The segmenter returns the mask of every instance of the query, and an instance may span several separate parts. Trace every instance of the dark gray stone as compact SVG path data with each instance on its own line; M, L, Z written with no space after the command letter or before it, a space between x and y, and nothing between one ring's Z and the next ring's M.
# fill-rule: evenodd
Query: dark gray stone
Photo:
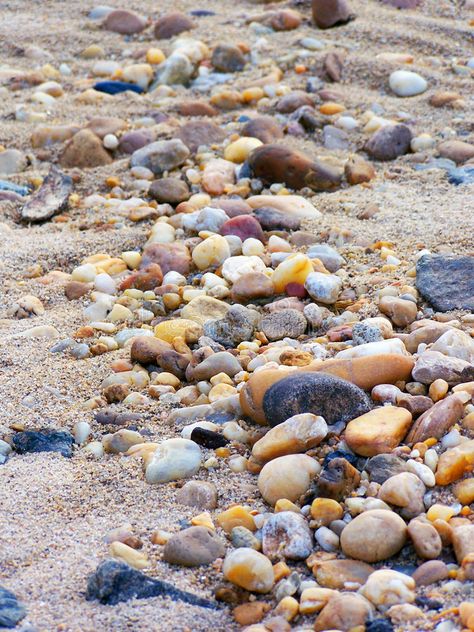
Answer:
M217 605L210 601L185 591L176 588L170 583L149 577L143 573L130 567L126 563L113 560L105 560L98 566L96 570L88 579L86 597L87 601L96 600L103 604L112 605L132 599L141 599L155 597L162 597L169 598L174 601L181 601L188 604L217 610Z
M302 221L299 218L288 215L282 211L280 211L271 207L261 207L254 210L254 215L257 219L264 230L271 231L279 230L288 231L299 230Z
M372 408L370 400L363 390L350 382L334 376L317 372L298 372L279 381L270 387L265 394L263 400L263 408L266 418L271 426L281 423L294 415L307 412L322 416L328 424L334 424L338 422L346 422L366 413Z
M382 484L391 477L406 471L407 467L404 460L392 454L379 454L369 459L365 467L370 476L370 481Z
M1 586L0 587L0 628L14 628L19 621L25 617L26 613L26 608L17 598L12 592Z
M456 309L474 310L474 256L448 255L425 255L418 260L416 267L416 286L422 296L437 310L443 312Z
M246 62L245 58L241 50L237 46L226 44L219 44L214 50L212 54L211 62L215 69L220 72L231 73L243 70Z
M412 134L409 128L403 124L398 124L394 125L388 125L381 128L373 134L366 144L365 148L369 155L379 161L386 161L393 160L399 156L406 154L409 151Z
M252 338L256 323L253 317L255 313L240 305L234 305L229 310L224 318L218 320L208 321L204 324L204 334L216 342L227 347L234 347L242 342L251 340Z
M34 430L21 432L14 435L12 440L15 450L21 454L25 453L48 452L58 452L65 457L72 457L72 448L74 441L72 434L67 431L45 429L43 430Z

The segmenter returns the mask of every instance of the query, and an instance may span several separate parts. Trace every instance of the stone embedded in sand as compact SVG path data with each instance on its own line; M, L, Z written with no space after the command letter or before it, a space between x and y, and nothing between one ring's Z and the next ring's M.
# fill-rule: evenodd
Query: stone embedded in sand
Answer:
M257 138L264 144L268 144L280 139L283 138L283 130L279 123L271 116L258 116L245 123L245 124L241 131L242 136Z
M102 139L109 134L116 134L127 127L127 122L121 118L115 117L95 117L88 122L86 128L91 130L97 136Z
M154 137L151 131L146 129L141 130L134 130L129 132L125 132L120 138L119 147L119 151L128 154L132 154L136 151L153 142Z
M124 35L132 35L143 31L147 25L147 20L143 17L131 11L123 9L117 9L111 11L106 17L102 24L105 29L111 31Z
M6 149L0 153L0 174L5 175L10 175L24 171L28 163L27 157L20 151L16 149Z
M295 339L304 334L307 327L307 322L305 317L300 311L293 309L286 309L271 313L263 318L260 325L261 329L269 341L281 340L286 337Z
M447 579L449 575L449 571L447 565L440 560L432 560L422 564L418 567L417 567L412 576L417 586L429 585Z
M179 479L187 478L197 473L201 464L201 451L198 445L190 440L178 438L164 440L147 458L145 464L145 474L147 482L153 484L163 483Z
M155 263L159 265L163 275L171 271L177 272L183 275L189 274L191 267L191 256L187 247L183 242L177 241L173 243L155 243L147 245L143 252L140 268L145 268L150 264Z
M118 286L121 291L128 289L133 288L143 291L153 290L159 286L160 286L163 279L163 273L160 266L155 263L151 263L141 269L133 272L123 279Z
M452 160L458 164L461 164L473 158L474 156L474 146L473 144L458 140L449 140L441 143L438 147L439 155L445 158Z
M218 112L214 107L209 104L205 102L197 101L187 101L178 105L179 113L183 116L202 116L207 117L212 116L216 116Z
M427 81L419 74L414 72L403 70L398 70L391 73L389 80L389 84L392 91L399 97L411 97L425 92L428 86Z
M132 155L130 161L131 168L139 166L148 168L156 175L161 175L164 171L168 171L181 165L188 157L190 152L187 146L179 139L177 138L170 140L162 140L153 142L140 149L136 150Z
M124 562L113 560L105 560L99 565L94 573L88 577L86 599L90 601L95 599L103 604L112 605L133 599L140 599L154 597L167 597L174 601L182 601L188 604L213 609L217 608L214 602L204 599L193 594L176 588L169 583L152 578L137 570L132 568Z
M263 593L267 593L271 591L274 583L274 576L272 564L268 558L262 554L250 548L243 547L234 550L228 553L224 561L223 570L224 576L227 580L240 587L252 592Z
M221 127L210 121L202 120L196 120L185 123L181 126L175 136L182 141L187 148L192 152L196 152L201 145L209 146L215 143L219 144L224 140L225 135Z
M316 191L332 190L339 187L341 180L341 172L328 164L312 160L300 152L292 150L282 145L271 144L262 146L253 151L248 160L249 167L254 177L260 178L266 183L284 183L295 189L300 189L306 186Z
M206 527L198 526L192 526L173 535L168 541L164 547L163 552L163 559L170 564L176 564L181 566L192 567L210 564L218 558L224 556L225 552L225 547L224 543L216 534Z
M284 559L299 560L306 559L311 553L313 549L312 534L304 517L291 511L283 511L271 515L265 523L262 529L262 550L264 554L272 560Z
M328 560L318 561L313 568L314 575L319 585L332 589L341 590L350 585L357 585L362 586L374 570L371 566L361 561L341 559Z
M154 29L154 35L156 39L169 39L183 32L193 29L195 26L194 22L188 16L181 12L177 11L166 14L156 22Z
M418 519L412 519L408 525L408 534L412 540L417 556L423 559L437 559L441 553L443 547L441 539L435 527L428 520Z
M259 272L250 272L239 277L233 285L232 290L232 300L242 303L252 302L256 300L272 297L274 293L273 283L269 277L263 273Z
M258 478L258 485L261 495L269 504L274 505L277 500L284 498L292 502L294 502L307 491L313 478L320 472L321 468L320 464L314 459L306 455L299 454L297 455L287 455L276 458L267 463L262 469Z
M456 309L474 310L474 256L448 255L425 255L417 261L416 270L416 286L422 296L431 303L435 310L443 312Z
M133 568L140 570L149 567L149 560L147 556L143 551L139 551L126 544L121 541L116 540L111 543L109 547L109 552L111 556L118 560L126 563Z
M341 536L341 547L345 555L365 562L372 563L385 560L398 553L405 543L407 530L405 523L402 518L393 512L384 510L369 510L358 515L343 529Z
M404 408L400 408L393 406L384 406L373 410L349 422L345 431L345 440L350 449L357 454L368 457L383 453L389 453L400 444L410 427L412 420L412 414Z
M17 597L10 591L2 586L0 586L0 628L14 628L18 622L22 620L26 615L26 609L22 602L18 601Z
M346 163L344 168L346 179L350 185L355 185L370 181L376 177L376 172L373 166L368 162L358 155L353 155Z
M70 168L75 167L84 168L90 168L109 164L113 161L110 155L103 146L101 140L91 130L83 129L76 133L67 144L59 159L60 166Z
M138 362L143 365L156 364L158 356L172 349L171 344L161 339L151 336L140 336L133 340L130 350L130 357L133 362Z
M181 504L191 507L195 507L199 509L215 509L217 506L217 491L216 487L213 483L206 481L201 481L193 480L188 482L177 492L176 501Z
M370 575L365 585L361 588L360 593L379 609L383 610L397 604L413 603L415 599L415 581L409 575L394 570L384 569L376 571Z
M15 433L12 439L13 447L19 454L43 452L58 452L65 457L72 457L73 452L74 438L72 434L66 431L50 429L42 429L40 430L29 430Z
M440 455L436 472L436 485L447 485L458 480L467 472L471 472L474 468L474 440L468 440L453 448L449 449Z
M229 44L219 44L214 48L211 59L211 62L217 72L231 73L243 70L246 62L245 58L239 47Z
M176 178L169 177L153 181L148 191L149 195L160 203L168 203L174 205L184 201L188 200L191 194L189 188L185 182Z
M372 618L373 612L373 608L369 601L360 595L348 592L337 594L330 598L328 602L318 616L314 625L315 632L322 632L330 630L340 630L348 631L354 629L362 628L366 622Z
M255 531L256 527L253 516L249 512L248 510L240 505L234 505L234 506L219 514L218 514L216 519L218 524L227 534L231 534L234 528L239 527L244 527L251 532Z
M463 398L453 394L440 401L439 401L417 419L406 438L406 443L415 443L424 441L429 438L433 437L438 439L444 436L451 427L463 417L464 413L464 407Z
M296 90L289 93L280 98L276 106L277 111L282 114L288 114L293 112L299 108L305 106L314 106L314 99L306 92L300 90Z
M347 23L352 17L347 0L312 0L312 15L314 23L321 29L326 29L341 24Z
M259 462L265 462L280 456L306 451L318 445L325 437L327 433L327 425L323 418L307 413L306 414L296 415L268 431L264 436L255 443L252 449L252 454Z
M336 500L341 501L348 496L359 486L361 477L357 469L345 458L337 457L329 460L325 465L320 474L317 484L317 492L320 496Z
M382 127L372 135L366 144L365 148L371 157L380 161L387 161L396 159L399 156L406 154L410 149L410 143L412 139L412 134L409 128L403 124L398 124L394 125L387 125Z
M322 416L329 424L347 421L367 412L371 409L370 401L363 391L349 382L323 373L299 372L283 379L269 388L263 398L263 412L270 425L274 426L297 414L304 413L311 413Z
M423 499L426 489L424 484L417 475L410 472L402 472L386 480L382 485L378 494L378 498L401 509L400 513L404 517L408 519L414 518L424 512L424 504Z
M143 437L140 433L126 429L122 429L112 434L103 435L102 442L105 452L115 454L125 453L133 446L143 443ZM123 385L111 385L107 388L112 388L115 386L125 386Z
M190 320L202 325L209 320L216 320L225 317L230 307L228 304L212 297L203 295L193 298L181 311L182 318Z
M391 296L384 296L379 303L379 308L381 312L389 317L396 326L405 327L410 324L416 319L417 313L417 305L413 301Z
M263 206L273 208L295 218L301 219L310 219L315 220L321 218L321 214L310 201L302 196L296 195L257 195L249 198L245 201L255 210Z

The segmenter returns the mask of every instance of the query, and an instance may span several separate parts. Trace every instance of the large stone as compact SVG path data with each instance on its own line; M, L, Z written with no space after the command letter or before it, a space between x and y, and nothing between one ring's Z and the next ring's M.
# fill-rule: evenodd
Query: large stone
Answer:
M318 445L325 437L327 433L327 425L324 418L307 413L292 417L268 431L262 438L255 443L252 449L252 453L253 457L262 463L283 455L304 452Z
M274 582L274 576L272 564L267 557L251 548L243 547L229 552L226 557L223 566L223 574L226 579L236 585L249 591L260 593L268 593L272 589Z
M393 160L399 156L406 154L409 151L412 134L409 128L403 124L397 124L395 125L387 125L382 127L371 136L365 147L370 156L379 161L386 161Z
M347 23L352 17L347 0L312 0L312 15L314 23L321 29L326 29L338 25Z
M25 617L26 613L26 608L17 598L14 593L5 588L0 585L0 628L14 628L19 621Z
M189 274L191 267L191 256L187 247L183 242L174 242L172 243L155 243L147 245L143 252L141 263L141 268L144 268L150 264L158 264L163 274L174 271L184 275Z
M440 456L436 473L436 485L447 485L458 480L467 472L472 472L474 465L474 440L468 440L453 448L449 449Z
M196 152L200 146L208 146L221 143L225 139L225 134L221 127L209 121L201 120L196 121L191 121L181 126L176 135L176 137L182 141L192 152Z
M168 177L153 181L148 191L149 195L160 203L168 203L174 205L187 200L191 194L187 185L185 182L177 178Z
M68 207L69 197L73 189L72 178L63 173L53 165L41 186L30 198L21 210L21 217L24 222L34 222L47 220Z
M170 481L179 480L190 477L197 473L201 464L201 451L198 445L191 440L178 438L164 440L154 451L145 456L145 473L147 482L154 484L165 483Z
M349 422L345 432L345 440L350 449L357 454L368 457L384 453L389 453L400 444L410 427L412 420L412 414L404 408L400 408L393 406L384 406L373 410Z
M83 129L75 134L68 143L59 159L60 165L67 168L77 167L82 168L91 168L106 165L112 163L112 158L103 145L98 136L88 129Z
M170 564L176 564L181 566L192 567L210 564L219 557L223 557L225 553L225 546L223 542L216 534L206 527L200 526L194 526L183 530L172 536L168 541L163 550L163 559Z
M454 385L469 381L474 379L474 365L461 359L448 356L436 351L428 350L419 355L417 359L412 373L413 379L424 384L431 385L436 379L444 379L449 385Z
M424 504L423 499L426 489L424 484L417 475L410 472L402 472L386 480L382 485L379 491L378 498L400 509L401 515L407 519L410 519L418 516L424 512Z
M341 536L341 547L346 556L369 563L379 562L387 559L399 552L406 542L407 527L402 518L393 512L384 510L369 510L358 515L343 529Z
M160 175L164 172L175 168L183 164L190 154L188 147L183 143L181 139L177 139L156 141L134 152L131 157L130 164L132 167L139 166L145 167L151 170L156 175Z
M457 358L465 361L474 365L474 339L466 333L460 330L452 328L447 331L440 336L431 347L430 350L442 353L447 356Z
M347 381L321 373L299 372L283 379L269 388L263 398L263 412L270 425L274 426L297 414L304 413L311 413L322 416L329 424L348 421L370 410L371 406L370 400L361 389Z
M261 272L250 272L239 277L233 285L232 290L232 299L240 303L252 302L256 300L268 298L272 297L274 293L274 288L271 279L265 274Z
M436 403L428 410L417 419L406 438L406 443L417 443L433 437L438 439L442 438L451 427L463 417L464 413L464 405L463 398L455 394L453 394Z
M316 191L332 190L340 186L342 174L332 166L318 161L314 161L302 153L290 149L283 145L270 144L260 147L253 151L248 160L249 167L254 177L260 178L266 183L285 183L296 190L307 186Z
M363 585L374 570L371 566L361 561L340 559L333 560L324 560L313 567L313 572L319 585L329 588L338 590L342 590L348 585Z
M72 447L74 444L74 438L72 434L67 431L59 430L46 429L44 430L32 430L16 433L13 437L13 445L15 450L21 454L27 453L48 452L57 452L66 457L72 457Z
M194 298L182 309L181 314L182 318L191 320L201 325L210 320L216 320L225 317L230 308L228 304L224 302L209 296L205 296L201 295Z
M362 596L357 594L347 592L334 595L325 606L318 616L313 629L317 632L322 632L330 630L338 630L342 632L347 632L354 629L364 629L365 622L372 617L373 612L373 608L369 601Z
M444 312L456 309L474 310L474 256L448 255L425 255L418 260L416 267L416 286L422 296L431 303L436 310Z
M365 468L369 474L371 482L375 482L381 484L391 477L407 470L406 462L399 457L393 454L380 454L371 458L367 463Z
M133 568L124 562L113 560L105 560L98 566L96 570L88 579L86 597L87 601L96 600L103 604L113 605L133 599L141 599L155 597L169 598L173 601L181 601L190 605L213 609L217 609L216 603L177 588L167 582L149 577L140 571Z
M301 496L307 492L314 477L320 472L321 468L320 464L314 459L306 455L300 454L295 455L285 455L272 460L263 467L258 478L258 486L262 496L269 504L274 505L280 499L286 499L292 502L297 501Z

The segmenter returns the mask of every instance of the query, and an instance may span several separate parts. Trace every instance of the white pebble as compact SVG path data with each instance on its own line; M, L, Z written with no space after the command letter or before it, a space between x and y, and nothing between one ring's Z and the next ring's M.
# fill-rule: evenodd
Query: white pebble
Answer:
M420 74L409 71L399 70L391 73L389 80L389 84L392 91L399 97L408 97L417 95L425 92L428 86L427 82Z
M103 139L103 144L106 149L108 149L113 150L117 148L119 144L119 141L117 137L113 134L107 134Z

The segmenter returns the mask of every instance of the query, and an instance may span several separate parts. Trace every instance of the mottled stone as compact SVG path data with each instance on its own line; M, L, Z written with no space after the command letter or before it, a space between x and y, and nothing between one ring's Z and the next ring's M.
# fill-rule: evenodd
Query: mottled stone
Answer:
M153 181L148 191L149 195L160 203L168 203L174 205L187 200L191 194L187 185L185 182L176 178L168 177Z
M349 422L345 432L345 440L351 450L360 455L368 457L383 453L388 453L400 444L410 427L412 420L412 415L407 409L391 406L384 406L375 409Z
M360 595L352 593L341 593L333 596L318 616L314 625L315 632L322 632L330 630L340 630L346 632L353 629L362 628L367 620L371 618L373 612L373 608L369 601Z
M211 63L218 72L231 73L243 70L246 62L245 58L239 47L229 44L219 44L214 48L211 59Z
M143 252L141 264L141 269L152 263L158 264L163 274L171 271L175 271L186 276L190 272L191 266L191 256L188 249L184 243L180 242L172 243L156 243L146 246Z
M24 618L26 614L26 608L17 598L14 593L5 588L0 585L0 628L14 628L18 622Z
M13 437L13 445L15 450L20 454L42 452L58 452L65 457L72 457L73 452L72 447L74 444L74 438L72 434L67 431L45 429L43 430L29 430L17 433Z
M329 588L338 590L342 590L348 585L357 585L362 586L374 570L371 566L361 561L340 559L333 560L324 560L313 567L313 572L319 585Z
M284 559L299 560L306 559L313 550L313 546L311 532L304 517L291 511L283 511L271 515L265 523L262 529L262 548L263 552L270 560Z
M299 311L294 309L285 309L280 311L274 312L263 318L261 324L261 329L267 338L271 341L280 340L286 337L295 339L304 334L307 327L307 321L303 314Z
M76 133L67 144L59 159L60 166L70 168L75 167L84 168L91 168L106 165L112 163L112 158L103 145L100 139L90 129L83 129Z
M463 417L464 413L464 404L462 398L455 393L436 403L428 410L417 419L406 438L406 443L415 443L424 441L429 438L433 437L439 439L444 436L451 427Z
M436 310L443 312L456 309L474 310L474 256L440 255L425 255L418 260L416 267L416 286L422 296L431 303Z
M400 509L400 513L404 518L409 519L414 518L424 512L424 504L423 499L426 489L424 484L417 475L410 472L403 472L386 480L382 485L378 494L378 498Z
M217 506L217 490L214 484L206 481L201 481L193 480L188 482L177 492L176 501L181 504L191 507L195 507L201 509L215 509Z
M381 484L391 477L403 472L407 470L406 462L399 457L393 454L380 454L369 459L365 467L370 476L371 481Z
M277 457L287 454L292 454L300 452L304 452L318 445L325 437L327 433L327 425L323 418L307 413L292 417L268 431L264 436L255 443L252 449L252 454L259 462L265 462Z
M332 459L326 464L319 477L317 484L317 492L319 496L340 501L349 495L353 490L357 488L360 482L360 475L357 469L345 458L338 457Z
M166 544L163 550L163 559L170 564L176 564L182 566L191 567L207 565L225 554L225 546L223 542L215 533L206 527L198 526L194 526L183 530L172 536Z
M160 175L165 171L170 170L183 164L190 154L189 148L185 145L181 139L176 138L171 140L162 140L153 142L134 152L131 157L130 163L131 167L140 166L150 169L156 175Z

